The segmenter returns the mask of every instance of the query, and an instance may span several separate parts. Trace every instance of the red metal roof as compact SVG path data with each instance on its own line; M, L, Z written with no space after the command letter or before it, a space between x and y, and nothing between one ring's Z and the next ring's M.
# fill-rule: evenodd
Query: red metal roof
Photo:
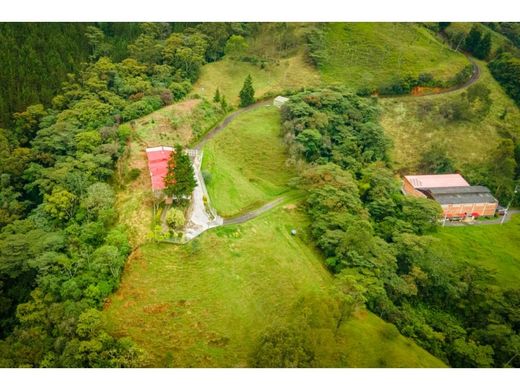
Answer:
M470 185L460 174L440 174L436 175L418 175L404 176L410 183L415 188L430 188L453 187L465 187Z
M146 150L148 162L148 166L151 178L152 186L152 190L160 190L164 189L164 178L167 172L167 163L174 149L170 147L159 146L161 147L147 148Z

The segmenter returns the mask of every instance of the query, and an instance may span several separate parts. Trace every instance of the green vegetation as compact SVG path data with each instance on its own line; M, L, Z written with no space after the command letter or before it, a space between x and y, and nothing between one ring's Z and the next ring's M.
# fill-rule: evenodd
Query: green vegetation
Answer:
M231 60L225 57L220 61L205 65L202 69L199 80L194 85L192 92L211 100L216 88L220 88L220 94L226 98L228 102L236 106L239 102L239 92L242 86L242 82L249 74L253 79L257 97L270 96L281 93L286 90L295 90L307 86L314 86L320 84L319 76L312 66L305 62L302 54L282 59L277 62L261 67L250 63Z
M119 340L107 335L99 322L99 313L108 295L117 288L124 263L131 249L125 229L119 225L115 205L121 203L107 183L117 177L124 180L126 175L123 169L116 169L118 158L136 151L126 149L135 134L132 128L133 123L120 125L121 120L130 120L176 100L177 85L191 85L203 64L208 38L197 31L170 33L169 25L143 23L141 33L129 47L132 57L116 63L104 55L106 50L101 32L92 27L88 31L93 50L89 61L80 72L70 75L57 96L52 99L52 108L37 104L15 115L12 129L0 130L0 176L3 184L0 190L0 264L1 322L0 366L19 367L126 367L140 364L140 353L130 340ZM198 135L194 123L204 124L219 110L209 103L202 102L200 114L193 117L190 128ZM121 211L135 217L135 207L142 209L150 199L141 191ZM144 164L127 169L145 168Z
M516 288L520 280L520 253L517 246L520 241L520 216L512 215L512 221L501 225L457 227L440 229L434 236L441 239L433 244L440 249L447 258L459 262L467 261L482 266L496 274L496 285L502 288Z
M449 49L433 36L431 32L419 25L407 23L332 23L323 26L323 35L311 48L311 53L314 57L325 82L336 84L340 83L354 89L375 90L382 86L408 76L417 77L422 74L430 74L434 79L446 82L458 73L468 64L464 56Z
M168 161L168 167L166 176L164 178L165 189L164 190L166 195L175 197L177 202L182 202L184 198L189 197L196 186L195 173L189 157L184 151L182 145L177 144L174 151Z
M520 106L520 57L514 57L508 53L505 53L489 63L489 68L494 78L501 84L508 95L515 101L518 106Z
M211 178L207 184L209 194L213 205L221 216L229 217L260 206L288 190L288 180L295 175L294 169L287 165L287 158L286 149L280 136L280 117L279 110L274 107L263 107L240 115L230 123L226 129L208 142L204 148L203 171L210 172Z
M245 107L250 105L254 103L255 101L255 91L253 87L253 82L251 76L252 75L248 75L245 80L242 88L239 94L240 102L240 107Z
M370 310L396 325L403 335L413 338L418 344L451 366L458 367L498 367L518 365L518 306L520 291L516 288L500 290L486 268L467 262L456 262L434 247L435 239L427 235L436 231L441 212L440 205L429 199L402 196L397 181L385 160L387 145L382 136L374 102L339 90L322 90L299 93L283 106L284 129L293 154L299 154L309 161L316 161L315 166L302 172L299 185L308 193L305 205L311 221L310 231L330 270L337 275L335 281L347 281L344 297L354 302L360 296ZM494 164L490 169L507 173L510 181L513 174L512 141L508 140L492 156ZM489 93L484 90L468 91L468 99L485 100ZM290 362L295 357L293 344L286 345ZM302 345L303 351L308 351L308 345ZM493 174L494 178L507 175ZM290 340L297 340L297 334Z
M176 246L161 244L145 244L129 261L120 289L112 297L104 313L104 320L112 334L130 336L147 354L146 366L202 367L246 367L262 333L273 324L282 325L291 319L291 312L302 298L315 295L326 298L332 278L322 266L314 249L307 243L306 228L308 220L290 204L240 226L224 227L209 231L188 245ZM383 364L387 366L442 366L440 362L398 334L391 325L386 324L374 315L361 311L343 325L336 339L330 339L316 351L322 366L374 367ZM299 233L292 237L290 231L295 227Z
M480 79L468 89L440 95L426 96L419 99L411 97L396 99L380 99L383 109L382 124L395 145L391 152L391 156L397 171L405 173L420 172L419 167L424 166L423 157L435 145L444 149L445 155L472 183L488 185L494 191L499 185L491 180L500 176L512 182L514 172L498 175L494 171L502 158L515 159L513 150L509 151L502 146L502 142L516 142L519 134L516 124L520 119L520 111L492 77L483 63L479 62L481 73ZM512 188L509 182L507 192L498 195L502 198L510 198Z

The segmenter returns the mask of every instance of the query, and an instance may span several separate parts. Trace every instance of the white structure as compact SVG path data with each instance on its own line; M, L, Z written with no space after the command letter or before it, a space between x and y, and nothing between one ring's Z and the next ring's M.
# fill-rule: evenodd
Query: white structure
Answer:
M279 108L289 100L289 98L282 96L278 96L274 99L273 104L274 106Z

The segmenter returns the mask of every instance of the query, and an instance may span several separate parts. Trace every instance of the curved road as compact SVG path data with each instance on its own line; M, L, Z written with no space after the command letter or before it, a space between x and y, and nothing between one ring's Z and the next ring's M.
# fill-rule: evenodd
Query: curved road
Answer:
M448 88L440 90L435 92L427 93L420 95L395 95L377 96L381 99L392 98L402 98L409 97L418 98L428 96L445 94L453 92L459 90L464 89L470 86L476 82L480 77L481 72L478 65L469 55L465 54L466 57L471 64L473 69L471 76L465 83Z
M243 113L265 106L271 105L270 104L271 99L268 100L260 101L252 105L240 109L228 115L225 119L203 136L192 149L201 150L208 141L216 136L220 132L226 128L235 118ZM243 214L229 219L224 219L223 225L243 223L255 218L260 215L270 210L278 205L285 199L281 196L255 210ZM445 94L466 88L475 83L480 78L480 69L476 62L468 55L466 53L466 58L469 60L473 67L473 71L471 76L465 83L440 91L417 96L411 96L416 98L426 96ZM411 95L400 95L396 96L381 96L378 98L397 98L410 97ZM493 223L492 221L488 221L488 223ZM449 225L453 227L458 225Z

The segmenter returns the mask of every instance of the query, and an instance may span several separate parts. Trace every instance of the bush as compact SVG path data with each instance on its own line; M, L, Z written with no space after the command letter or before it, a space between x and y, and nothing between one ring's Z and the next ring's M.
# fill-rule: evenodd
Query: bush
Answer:
M173 228L179 228L183 227L186 221L185 218L183 211L177 208L172 208L167 212L166 217L166 221L169 226Z
M129 171L128 175L128 179L131 181L133 181L137 179L140 175L141 171L137 168L133 168Z
M187 80L184 81L180 83L178 82L172 82L169 87L170 90L172 95L173 101L178 101L182 99L188 94L191 89L191 83Z

